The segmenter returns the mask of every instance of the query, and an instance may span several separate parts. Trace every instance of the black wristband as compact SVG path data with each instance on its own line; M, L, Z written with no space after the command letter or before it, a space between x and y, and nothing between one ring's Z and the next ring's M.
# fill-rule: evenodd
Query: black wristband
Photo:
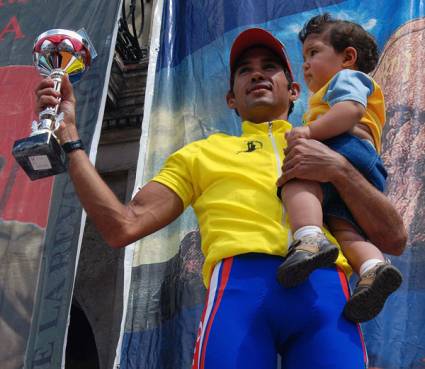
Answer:
M78 149L84 150L84 146L80 138L79 140L67 142L62 145L63 150L67 153L69 153L75 150L80 150Z

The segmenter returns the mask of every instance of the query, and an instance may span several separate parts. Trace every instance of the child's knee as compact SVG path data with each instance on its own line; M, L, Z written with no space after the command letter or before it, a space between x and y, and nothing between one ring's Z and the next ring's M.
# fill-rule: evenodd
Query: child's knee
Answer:
M365 241L367 240L358 232L353 225L346 221L342 219L334 217L329 217L327 224L331 232L340 243L344 242Z

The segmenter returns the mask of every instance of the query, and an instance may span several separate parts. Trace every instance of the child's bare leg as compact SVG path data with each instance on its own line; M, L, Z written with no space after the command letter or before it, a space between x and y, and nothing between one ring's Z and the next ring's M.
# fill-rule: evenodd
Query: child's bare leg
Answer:
M338 256L338 248L327 240L322 230L322 225L323 219L321 202L322 200L322 192L320 184L310 181L292 180L283 187L283 203L288 213L289 220L295 241L291 244L286 261L278 268L277 279L286 287L292 287L301 283L306 280L310 273L315 269L332 265Z
M370 260L374 260L374 265L370 265L372 267L378 263L386 260L381 251L374 245L368 241L361 235L357 231L351 224L341 219L332 217L328 222L329 229L338 241L345 256L356 273L360 275L372 268L365 269L364 263Z
M336 218L331 218L328 222L329 228L338 241L345 256L354 270L360 277L359 281L350 299L347 303L344 309L344 315L350 320L357 322L361 322L369 320L375 317L382 309L388 296L400 286L402 279L400 272L393 266L386 261L385 257L379 249L374 245L361 236L351 224L343 220Z
M291 180L283 187L282 200L288 214L290 226L293 233L305 226L316 226L322 231L323 220L322 201L322 191L319 183L311 181L295 180Z

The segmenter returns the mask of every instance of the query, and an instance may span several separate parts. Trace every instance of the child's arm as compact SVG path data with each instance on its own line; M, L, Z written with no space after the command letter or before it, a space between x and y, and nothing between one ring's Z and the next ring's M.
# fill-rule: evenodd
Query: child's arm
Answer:
M329 104L330 110L307 126L294 128L286 137L290 140L300 138L314 139L322 141L350 131L360 120L364 114L368 96L373 92L374 88L373 82L366 74L352 70L342 70L334 76L324 97L324 101Z
M332 106L330 110L308 126L310 130L310 136L309 138L321 141L337 136L343 133L348 132L358 123L365 113L365 107L356 101L350 101L348 100L337 103Z

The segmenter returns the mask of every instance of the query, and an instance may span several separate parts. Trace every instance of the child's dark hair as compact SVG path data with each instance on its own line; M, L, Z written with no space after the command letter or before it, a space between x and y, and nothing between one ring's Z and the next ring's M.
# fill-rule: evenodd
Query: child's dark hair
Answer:
M356 63L356 67L362 72L369 73L374 69L377 64L379 57L378 48L374 37L356 23L344 20L333 19L329 13L324 14L316 16L312 18L306 23L298 35L301 42L304 43L307 37L312 34L322 34L326 33L330 44L337 52L341 52L348 47L354 47L358 55Z

